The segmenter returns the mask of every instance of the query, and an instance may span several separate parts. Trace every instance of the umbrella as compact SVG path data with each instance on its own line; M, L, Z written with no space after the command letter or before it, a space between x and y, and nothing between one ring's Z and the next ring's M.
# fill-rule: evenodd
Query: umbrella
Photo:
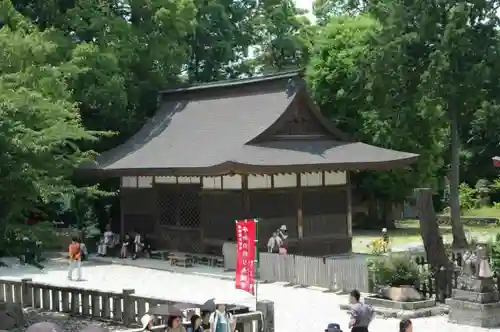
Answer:
M48 322L38 322L29 326L26 332L64 332L63 328L60 326L54 323Z
M100 326L90 325L81 330L81 332L109 332L109 329Z
M152 315L163 316L178 316L180 317L184 316L183 311L187 309L191 309L195 307L197 305L181 303L177 303L175 304L168 304L160 305L150 308L150 309L148 313Z
M208 300L202 305L201 310L202 311L207 311L214 312L216 309L216 305L219 304L225 304L226 306L226 311L229 311L238 306L231 304L227 301L222 299L213 298Z

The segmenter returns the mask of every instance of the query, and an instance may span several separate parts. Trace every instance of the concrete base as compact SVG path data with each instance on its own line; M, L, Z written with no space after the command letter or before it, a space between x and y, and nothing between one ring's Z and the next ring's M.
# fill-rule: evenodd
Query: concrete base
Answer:
M465 301L476 303L490 303L499 302L500 300L499 291L494 291L485 293L481 293L463 290L457 289L453 289L451 298L456 300Z
M446 300L446 303L449 307L449 314L448 318L449 322L457 324L481 327L489 328L498 327L500 326L500 302L488 303L478 303L451 298ZM475 293L476 295L482 293Z
M436 305L435 300L430 299L428 300L413 301L409 302L396 301L385 299L378 298L374 297L364 297L364 303L376 307L380 307L396 309L405 310L414 310L434 307Z

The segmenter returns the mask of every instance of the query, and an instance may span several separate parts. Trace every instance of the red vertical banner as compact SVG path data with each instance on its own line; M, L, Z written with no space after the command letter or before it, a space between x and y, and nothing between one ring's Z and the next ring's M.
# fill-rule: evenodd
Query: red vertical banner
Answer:
M256 261L257 257L256 244L257 229L256 220L252 219L250 219L236 222L237 254L236 275L235 288L240 289L253 295L256 293L255 285L256 279Z

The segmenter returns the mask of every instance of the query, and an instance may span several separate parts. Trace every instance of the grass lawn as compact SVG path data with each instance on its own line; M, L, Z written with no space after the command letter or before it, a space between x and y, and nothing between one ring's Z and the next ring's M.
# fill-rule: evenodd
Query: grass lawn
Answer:
M405 220L396 222L397 229L389 231L392 247L403 247L409 245L415 245L422 244L419 228L419 220ZM354 231L353 242L353 252L362 253L369 253L372 251L367 246L374 240L381 237L381 231ZM475 238L481 241L486 241L496 236L497 233L500 233L500 226L496 225L490 226L465 226L466 235L470 239ZM500 209L491 207L464 211L464 215L470 216L493 217L500 217ZM444 240L447 243L451 243L452 239L450 226L441 226L440 230Z

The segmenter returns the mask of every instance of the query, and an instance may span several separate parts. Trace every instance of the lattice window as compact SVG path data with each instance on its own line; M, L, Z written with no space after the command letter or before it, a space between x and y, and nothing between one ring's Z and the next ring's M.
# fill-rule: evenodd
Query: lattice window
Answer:
M179 192L179 201L178 205L179 211L179 222L180 226L185 227L194 228L199 227L200 223L200 208L201 202L200 198L199 191L189 190Z
M158 197L157 204L158 202L159 222L160 225L167 225L174 226L177 224L176 198L175 192L171 191L163 190L158 191Z
M158 206L159 224L165 226L174 226L190 228L198 228L200 225L201 201L199 194L200 190L200 185L180 185L175 188L163 188L158 191L158 198L157 202Z

